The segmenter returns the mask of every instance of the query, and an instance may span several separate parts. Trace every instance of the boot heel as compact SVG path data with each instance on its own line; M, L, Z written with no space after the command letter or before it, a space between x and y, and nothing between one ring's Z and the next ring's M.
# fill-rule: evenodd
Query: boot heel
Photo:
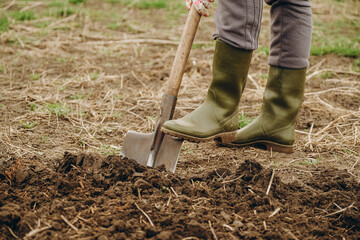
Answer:
M270 143L266 143L265 146L266 146L266 150L276 152L285 153L290 154L294 152L294 148L291 144L291 146L283 146L277 145Z
M222 135L219 138L215 139L219 144L224 143L230 143L236 141L237 137L236 139L236 131L234 132L220 134Z

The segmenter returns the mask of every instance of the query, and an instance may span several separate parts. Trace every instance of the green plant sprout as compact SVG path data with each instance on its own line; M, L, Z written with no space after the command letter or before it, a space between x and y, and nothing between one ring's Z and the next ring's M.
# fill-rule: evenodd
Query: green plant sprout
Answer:
M64 116L68 115L71 111L71 109L67 106L63 104L59 103L48 103L47 105L46 103L46 108L49 112L58 116Z
M25 128L30 129L34 128L37 124L37 123L36 121L32 122L26 121L27 122L20 121L20 125L24 127Z
M241 114L239 117L239 128L242 128L246 126L252 122L255 118L256 117L247 117L247 115L245 114Z

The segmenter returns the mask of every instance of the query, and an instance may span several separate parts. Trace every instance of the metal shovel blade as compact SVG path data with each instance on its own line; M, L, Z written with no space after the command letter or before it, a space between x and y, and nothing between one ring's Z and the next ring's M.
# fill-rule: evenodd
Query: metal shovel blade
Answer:
M152 163L148 161L150 157L151 159L151 147L155 136L155 132L149 133L140 133L132 131L128 131L124 140L124 142L120 155L129 159L131 159L136 160L139 164L147 166L149 162L150 165Z
M139 164L152 167L157 167L163 164L165 165L166 170L170 171L174 173L175 171L183 140L179 140L175 139L168 135L164 135L163 139L159 147L158 145L156 150L151 149L154 141L155 136L155 132L149 133L139 133L132 131L128 131L124 140L124 143L120 155L127 158L136 160Z
M156 156L156 160L154 166L155 167L157 167L163 164L165 165L166 170L170 171L170 172L174 173L177 165L178 159L180 153L183 140L179 139L175 139L168 135L165 135L162 142L159 150Z

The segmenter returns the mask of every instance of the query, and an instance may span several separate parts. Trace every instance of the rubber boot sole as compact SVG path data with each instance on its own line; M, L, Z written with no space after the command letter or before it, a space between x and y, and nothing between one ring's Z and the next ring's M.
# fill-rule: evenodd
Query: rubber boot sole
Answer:
M218 146L235 147L239 148L242 147L251 146L257 148L274 152L277 152L290 154L294 152L294 146L292 145L285 145L265 140L260 140L239 144L233 143L236 139L231 142L230 143L228 137L227 139L221 138L222 139L216 141Z
M236 131L232 132L229 132L221 133L207 137L203 138L201 137L197 137L180 133L168 129L162 128L161 127L161 131L164 133L176 138L198 143L201 142L205 142L218 139L228 139L233 137L236 133Z

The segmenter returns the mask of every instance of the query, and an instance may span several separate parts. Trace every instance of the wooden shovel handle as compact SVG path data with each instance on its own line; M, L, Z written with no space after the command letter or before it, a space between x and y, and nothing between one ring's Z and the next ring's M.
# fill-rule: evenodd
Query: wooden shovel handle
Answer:
M186 22L179 44L172 66L168 82L168 85L164 93L177 97L180 87L185 68L195 36L201 16L196 10L194 6L192 6L188 15Z

